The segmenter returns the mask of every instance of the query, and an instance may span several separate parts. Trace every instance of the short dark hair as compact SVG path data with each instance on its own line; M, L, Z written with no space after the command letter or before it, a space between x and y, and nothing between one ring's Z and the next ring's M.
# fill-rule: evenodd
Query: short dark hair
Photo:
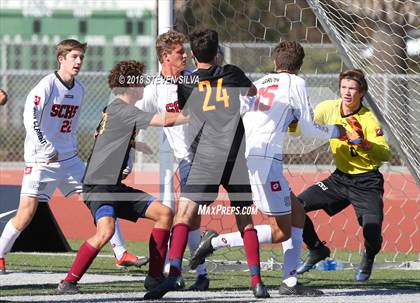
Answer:
M212 61L217 54L219 42L218 39L218 35L217 31L210 29L198 29L191 33L189 37L191 49L198 62L204 63L208 63Z
M281 41L275 48L273 54L273 58L275 62L276 69L280 69L290 71L296 71L300 69L303 63L303 60L305 56L304 50L300 43L293 41Z
M171 53L174 48L175 48L176 44L182 44L186 41L186 37L181 33L174 31L171 30L160 35L158 37L155 45L158 58L161 63L162 61L162 56L165 51L169 53Z
M352 80L356 81L358 83L359 87L359 92L366 93L368 90L368 84L365 78L365 76L362 70L357 69L353 69L351 70L347 70L340 73L339 78L339 87L341 86L341 82L343 79Z
M119 95L117 94L122 94L126 92L127 88L132 87L139 87L145 85L140 81L130 81L134 83L130 83L129 79L138 79L143 73L145 66L142 62L131 60L127 61L121 61L117 63L109 73L108 78L108 84L111 90L112 89L114 94Z

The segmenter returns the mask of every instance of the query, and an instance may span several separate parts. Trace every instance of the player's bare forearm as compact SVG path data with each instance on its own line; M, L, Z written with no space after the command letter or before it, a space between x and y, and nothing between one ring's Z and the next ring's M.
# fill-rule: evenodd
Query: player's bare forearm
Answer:
M183 112L180 113L166 113L162 115L155 115L150 122L151 127L152 126L159 126L168 127L187 123L189 121L189 117L185 116Z
M184 112L180 112L182 113L166 113L164 116L164 125L162 125L166 127L173 126L187 123L189 121L189 117L187 116L185 116Z

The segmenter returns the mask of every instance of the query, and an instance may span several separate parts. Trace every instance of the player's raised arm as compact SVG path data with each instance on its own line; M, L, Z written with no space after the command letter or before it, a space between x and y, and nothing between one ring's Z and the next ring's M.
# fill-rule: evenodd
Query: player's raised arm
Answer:
M340 125L320 125L314 121L314 116L312 108L309 102L304 80L298 77L298 81L295 81L295 85L291 88L293 92L291 102L292 100L293 111L295 118L299 121L301 133L305 136L308 137L323 139L339 138L346 135L345 129Z
M185 111L183 111L179 113L174 113L156 114L152 119L150 122L150 126L159 126L168 127L187 123L189 120L189 116L185 115Z

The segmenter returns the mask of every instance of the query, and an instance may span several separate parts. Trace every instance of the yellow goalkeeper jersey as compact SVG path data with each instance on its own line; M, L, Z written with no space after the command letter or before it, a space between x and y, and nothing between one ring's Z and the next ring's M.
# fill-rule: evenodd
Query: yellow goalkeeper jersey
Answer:
M362 105L357 112L347 116L342 115L341 108L341 99L334 100L326 100L317 105L314 110L314 120L320 124L341 124L349 131L353 130L346 120L347 117L354 116L360 123L363 129L364 136L372 145L371 149L365 150L358 146L338 139L330 139L329 141L337 169L345 173L352 174L356 174L365 173L377 169L381 166L382 162L390 160L391 156L390 150L379 123L374 115L369 109Z

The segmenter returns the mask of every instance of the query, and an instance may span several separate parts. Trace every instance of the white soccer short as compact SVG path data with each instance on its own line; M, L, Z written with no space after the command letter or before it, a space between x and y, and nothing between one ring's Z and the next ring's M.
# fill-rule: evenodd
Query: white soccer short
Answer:
M291 207L290 188L286 179L283 175L283 168L282 161L277 160L272 158L268 158L248 156L247 161L248 168L254 203L261 212L270 215L286 215L291 213Z
M82 186L81 181L85 171L85 165L77 155L72 158L64 161L47 164L37 163L26 164L24 175L22 182L21 195L36 197L42 201L48 201L57 187L58 187L65 196L68 196L76 192L79 193L82 191Z

